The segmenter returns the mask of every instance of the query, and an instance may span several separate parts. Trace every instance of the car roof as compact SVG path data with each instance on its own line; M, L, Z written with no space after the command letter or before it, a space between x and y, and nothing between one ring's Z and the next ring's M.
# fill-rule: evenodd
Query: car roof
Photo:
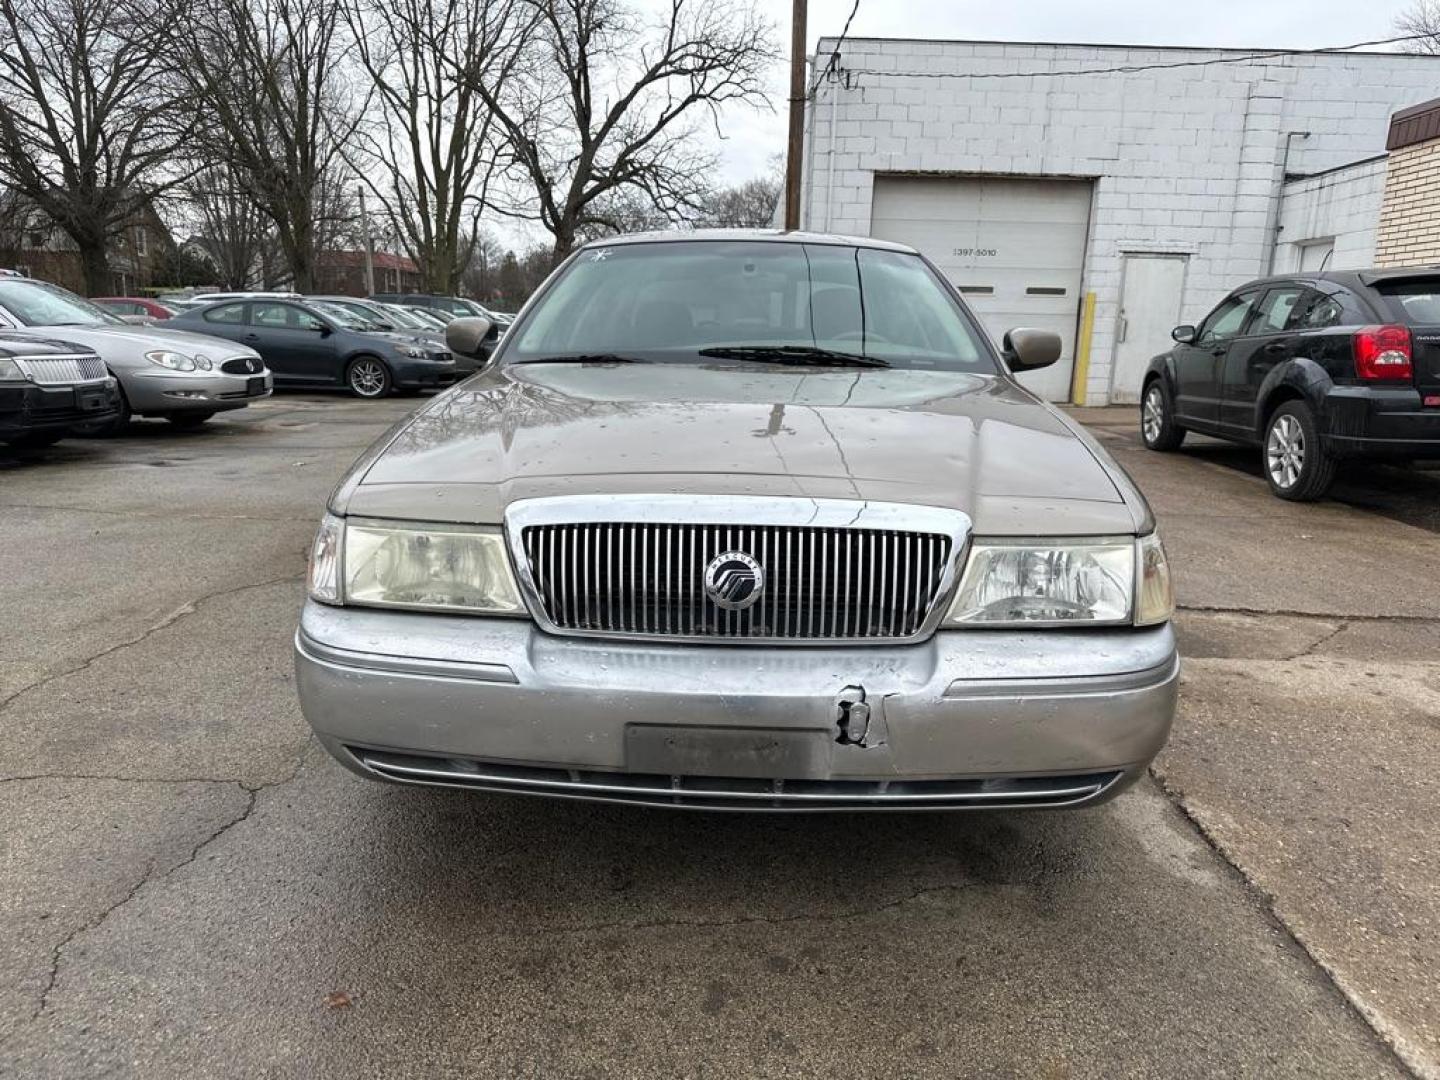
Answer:
M1297 282L1330 282L1353 290L1362 289L1390 281L1440 277L1440 265L1419 265L1413 266L1321 271L1298 271L1255 279L1236 287L1232 293L1254 288Z
M790 243L854 247L917 254L914 248L904 244L867 237L791 230L746 228L742 229L716 229L666 230L636 233L600 238L583 245L579 250L636 244L708 241Z

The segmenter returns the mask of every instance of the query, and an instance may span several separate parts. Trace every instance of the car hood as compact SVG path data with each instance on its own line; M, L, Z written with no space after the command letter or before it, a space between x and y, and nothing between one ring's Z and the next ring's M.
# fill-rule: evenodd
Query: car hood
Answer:
M445 347L442 334L422 331L401 330L397 331L363 331L364 336L381 340L398 345L419 345L432 350Z
M967 512L979 533L1075 535L1134 532L1149 519L1142 498L1078 425L1007 380L993 376L913 370L796 369L753 365L538 364L490 370L442 395L372 448L335 492L334 509L351 514L497 524L512 500L559 495L684 493L871 500L945 507Z
M94 351L111 367L150 363L144 360L145 352L160 349L170 349L190 355L202 351L213 358L260 355L246 346L209 335L151 326L113 325L32 327L31 330L88 347Z

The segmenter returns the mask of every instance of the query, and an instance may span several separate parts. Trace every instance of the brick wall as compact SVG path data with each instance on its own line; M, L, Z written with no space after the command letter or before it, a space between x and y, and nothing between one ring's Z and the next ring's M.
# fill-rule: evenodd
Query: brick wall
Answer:
M1391 152L1377 236L1374 263L1378 266L1401 266L1440 263L1440 139L1434 139L1397 149Z
M1440 82L1440 58L1384 53L1313 54L1237 63L1212 63L1237 54L1223 50L865 39L845 41L836 77L821 83L811 105L802 222L810 229L868 235L874 174L887 171L1094 177L1095 197L1082 287L1098 295L1086 398L1094 404L1108 400L1125 252L1174 252L1189 255L1182 318L1195 322L1230 288L1268 271L1279 211L1282 172L1315 173L1381 154L1391 112L1435 95ZM1168 66L1104 75L1062 74L1092 67ZM827 63L833 39L821 39L817 54ZM1304 131L1309 138L1293 137L1285 160L1286 133Z

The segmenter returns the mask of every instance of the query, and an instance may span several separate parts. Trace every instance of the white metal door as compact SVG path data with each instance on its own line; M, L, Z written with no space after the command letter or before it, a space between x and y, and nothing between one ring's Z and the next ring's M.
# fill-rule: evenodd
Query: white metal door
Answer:
M1091 182L1083 180L998 177L931 177L880 175L874 179L871 232L876 237L909 244L927 255L962 292L997 344L1008 329L1020 326L1052 330L1062 336L1062 358L1052 367L1020 376L1020 381L1050 401L1070 399L1081 283L1091 203Z
M1122 299L1116 330L1116 340L1110 397L1112 403L1138 402L1145 370L1153 357L1171 347L1171 332L1178 322L1183 292L1186 256L1172 255L1126 254L1124 261Z

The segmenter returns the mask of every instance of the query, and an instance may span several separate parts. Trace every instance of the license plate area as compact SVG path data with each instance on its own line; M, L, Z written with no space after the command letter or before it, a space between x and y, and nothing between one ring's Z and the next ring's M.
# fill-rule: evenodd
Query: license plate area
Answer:
M625 731L625 764L629 772L676 776L738 777L772 779L819 779L829 776L831 742L824 732L809 730L632 724Z
M262 395L265 391L265 379L263 375L262 376L252 377L247 380L247 395L254 396Z

